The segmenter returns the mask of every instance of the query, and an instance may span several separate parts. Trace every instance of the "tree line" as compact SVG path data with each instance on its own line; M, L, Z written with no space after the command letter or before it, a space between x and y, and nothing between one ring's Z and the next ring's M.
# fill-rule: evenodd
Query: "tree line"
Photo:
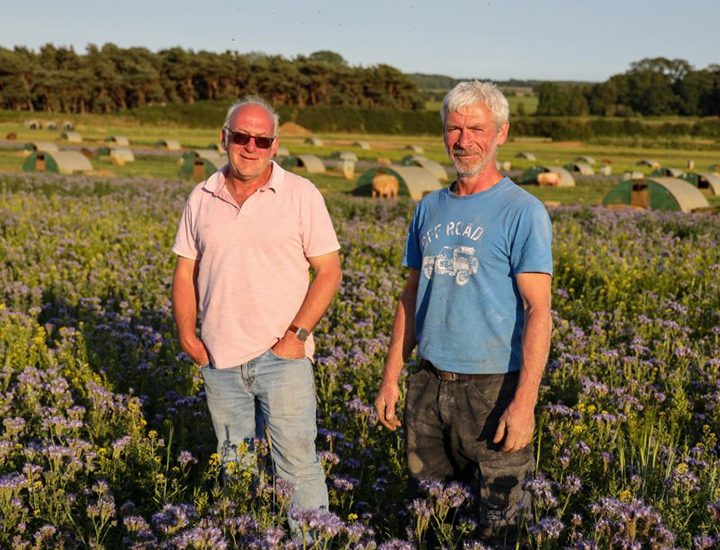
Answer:
M537 116L582 116L587 115L610 116L660 116L664 115L715 116L720 115L720 64L713 64L702 70L696 70L684 59L646 58L631 64L628 71L612 76L605 82L594 84L563 86L553 83L543 83L536 88L538 99Z
M192 104L197 101L231 99L254 93L277 105L308 107L323 105L411 110L422 108L422 101L416 85L398 69L383 64L367 67L352 67L338 54L326 50L291 59L262 53L189 51L178 47L153 52L143 47L122 48L108 42L101 47L88 45L84 54L76 53L73 48L44 45L37 52L24 47L0 48L0 108L40 112L107 113L170 103Z

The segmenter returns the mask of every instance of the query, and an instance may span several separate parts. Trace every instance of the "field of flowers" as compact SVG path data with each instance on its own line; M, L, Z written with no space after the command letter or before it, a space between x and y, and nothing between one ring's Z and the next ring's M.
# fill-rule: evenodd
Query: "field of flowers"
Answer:
M221 471L199 374L176 342L169 298L174 257L169 250L190 184L145 180L112 180L19 175L0 178L0 548L292 548L285 524L289 489L273 478L266 452L260 452L260 469ZM525 483L536 499L523 536L529 548L717 548L720 538L720 216L620 212L569 206L552 209L555 231L554 330L551 357L541 390L536 437L537 475ZM447 548L484 548L475 542L471 495L462 486L428 484L424 498L407 502L403 435L382 430L371 408L391 327L394 303L403 279L400 257L412 205L330 195L328 201L343 247L344 284L318 331L319 446L331 493L331 512L300 514L300 525L317 533L316 548L417 548L434 528Z

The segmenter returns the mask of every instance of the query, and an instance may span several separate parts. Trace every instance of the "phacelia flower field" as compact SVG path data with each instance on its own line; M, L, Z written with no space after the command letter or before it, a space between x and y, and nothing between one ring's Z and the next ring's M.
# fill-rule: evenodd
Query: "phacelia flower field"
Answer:
M290 489L272 476L267 448L260 444L259 468L221 468L198 371L178 347L170 307L170 283L175 259L170 249L189 184L143 180L111 180L22 175L0 178L0 548L167 548L171 549L294 548L285 523ZM570 206L553 208L555 269L553 346L538 405L535 476L525 482L536 502L522 534L528 548L718 548L720 539L720 215L665 214ZM382 430L372 407L391 326L395 302L405 276L399 263L413 204L329 195L327 200L342 244L344 280L342 289L317 331L318 448L328 476L332 511L298 514L301 528L315 532L315 548L393 549L422 547L431 528L447 548L485 548L476 540L472 495L461 485L426 483L423 499L407 500L403 434Z

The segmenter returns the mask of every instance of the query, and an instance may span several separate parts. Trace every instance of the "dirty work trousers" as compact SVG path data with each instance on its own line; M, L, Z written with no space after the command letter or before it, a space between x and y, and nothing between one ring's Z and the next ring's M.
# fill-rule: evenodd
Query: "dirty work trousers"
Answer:
M462 380L444 380L428 369L422 368L409 376L405 412L408 463L411 479L411 491L416 491L420 480L461 481L473 487L478 505L478 521L484 539L499 546L514 544L522 515L530 509L531 497L522 487L525 478L534 472L532 444L515 453L504 453L499 445L492 443L500 417L513 398L520 373L478 375Z

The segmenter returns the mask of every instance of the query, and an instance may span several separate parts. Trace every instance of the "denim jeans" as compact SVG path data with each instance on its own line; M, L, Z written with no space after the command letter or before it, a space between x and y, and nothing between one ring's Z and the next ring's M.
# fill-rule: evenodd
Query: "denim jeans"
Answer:
M202 368L207 400L218 442L218 451L224 462L244 459L237 456L237 445L256 436L256 402L271 443L271 456L278 475L294 486L290 510L328 509L328 495L323 468L317 456L315 442L317 433L315 388L312 365L309 359L284 359L269 351L234 368L216 369L210 365Z
M408 463L411 479L411 490L416 490L419 480L462 481L474 487L478 504L478 522L485 540L499 546L512 544L517 535L517 527L524 512L528 511L531 503L530 494L522 489L523 480L534 471L532 444L515 453L503 453L501 446L492 443L501 415L514 396L519 373L480 375L469 380L457 381L440 380L432 371L420 370L409 376L405 411Z

